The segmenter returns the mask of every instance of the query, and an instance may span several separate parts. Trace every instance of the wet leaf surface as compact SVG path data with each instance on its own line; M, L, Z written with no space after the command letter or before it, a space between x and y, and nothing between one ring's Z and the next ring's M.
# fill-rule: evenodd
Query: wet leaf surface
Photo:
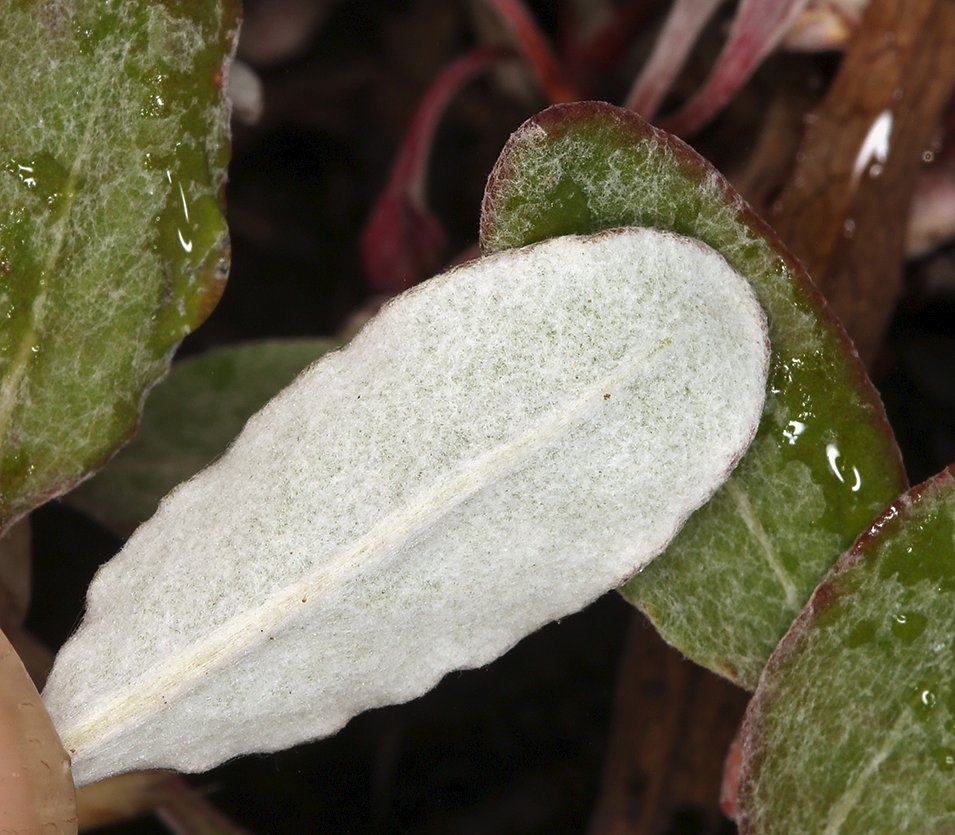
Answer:
M246 420L310 363L337 345L330 339L293 339L255 342L217 349L175 364L168 378L159 384L150 395L137 437L92 479L69 494L68 501L83 510L124 539L155 512L161 498L175 486L191 477L221 454L240 431Z
M510 141L490 178L482 215L482 246L489 252L573 231L586 232L624 224L665 228L699 239L716 249L751 282L768 316L773 357L767 402L758 436L731 479L704 508L693 516L666 554L625 586L624 595L645 611L671 644L704 665L752 689L773 648L827 569L905 485L898 454L879 400L844 335L824 308L808 277L767 226L754 215L718 173L680 141L653 129L630 112L594 103L553 107L524 124Z
M951 787L955 764L955 693L951 673L955 652L953 614L955 610L955 470L953 466L902 497L866 532L824 580L771 659L743 724L738 816L742 833L807 832L878 835L902 832L950 832L955 826Z
M0 21L0 98L5 104L0 146L0 528L49 497L63 492L102 461L132 433L144 393L165 372L171 352L182 338L204 320L222 293L228 264L228 237L220 206L227 149L227 110L222 96L223 65L237 31L232 3L135 2L111 4L14 1L5 5Z

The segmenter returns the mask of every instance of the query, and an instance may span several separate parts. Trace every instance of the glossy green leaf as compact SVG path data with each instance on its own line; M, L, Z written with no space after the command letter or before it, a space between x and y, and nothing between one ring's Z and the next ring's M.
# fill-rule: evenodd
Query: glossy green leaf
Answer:
M94 2L79 0L9 0L0 14L0 295L0 528L51 496L61 493L98 465L133 431L144 394L165 372L174 346L206 317L222 293L228 266L228 235L220 204L227 153L228 110L222 90L226 59L233 48L237 25L233 0Z
M955 677L955 465L904 496L885 513L832 570L773 655L746 715L740 740L742 753L737 813L742 833L805 833L881 835L955 832Z
M524 124L509 140L491 176L483 205L481 236L484 251L492 252L570 232L586 233L623 224L664 228L704 241L749 279L768 316L773 355L767 403L757 438L734 474L711 502L694 515L669 550L623 589L624 596L644 610L668 640L693 659L751 689L775 645L823 575L875 515L905 488L901 462L879 399L842 330L828 312L805 272L719 173L682 142L651 127L633 113L597 102L553 106Z
M67 500L124 538L155 512L161 498L179 483L190 478L224 452L249 417L293 380L301 370L338 344L328 338L263 341L222 348L175 363L169 375L150 394L137 435L102 471L67 495Z

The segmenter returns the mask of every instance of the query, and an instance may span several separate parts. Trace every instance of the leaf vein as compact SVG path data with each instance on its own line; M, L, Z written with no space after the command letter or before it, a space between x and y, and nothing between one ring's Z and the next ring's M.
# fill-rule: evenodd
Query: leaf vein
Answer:
M754 510L747 494L739 485L735 479L731 478L724 485L737 507L741 519L762 552L763 556L782 588L787 606L796 614L802 609L802 603L797 586L787 571L769 535Z
M640 356L625 358L618 365L586 388L571 402L543 416L520 435L493 448L457 472L431 486L401 508L383 519L357 540L333 555L306 576L248 612L240 613L217 628L198 645L193 645L159 669L146 670L143 677L109 702L96 708L96 715L59 730L67 747L79 750L103 732L120 733L127 720L161 708L170 695L185 688L249 643L250 635L256 641L298 613L302 597L315 602L322 591L355 575L359 570L378 561L501 476L514 471L520 463L572 425L594 402L603 402L603 392L636 377L642 365L675 342L668 335Z
M907 716L903 713L897 719L887 735L883 744L865 764L859 773L830 809L823 835L837 835L854 807L858 804L867 783L872 776L891 753L895 745L899 742L908 723Z

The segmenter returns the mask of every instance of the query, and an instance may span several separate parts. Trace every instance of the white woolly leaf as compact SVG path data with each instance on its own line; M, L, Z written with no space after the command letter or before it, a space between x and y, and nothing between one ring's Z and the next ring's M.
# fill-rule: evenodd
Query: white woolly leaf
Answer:
M318 361L250 421L224 458L171 493L90 586L85 621L58 657L44 696L81 784L124 770L152 767L201 770L241 753L274 750L332 733L360 710L416 697L448 671L487 663L527 633L615 588L662 551L688 516L723 482L753 437L763 406L769 355L764 316L748 285L716 252L696 241L651 229L625 229L590 237L559 238L476 261L431 280L388 305L347 347Z

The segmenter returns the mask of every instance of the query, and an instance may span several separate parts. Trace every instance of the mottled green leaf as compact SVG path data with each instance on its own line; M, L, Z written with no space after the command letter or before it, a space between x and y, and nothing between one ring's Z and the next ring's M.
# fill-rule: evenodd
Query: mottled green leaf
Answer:
M651 127L633 113L597 102L554 106L530 120L513 135L490 177L482 214L482 247L491 252L571 232L585 233L626 224L668 229L706 242L749 280L768 316L773 355L768 396L759 434L730 481L693 517L667 552L624 587L624 596L646 612L668 640L693 659L751 689L775 645L823 575L875 515L905 488L901 463L879 399L849 343L802 268L720 174L681 141Z
M955 465L899 499L857 542L825 579L770 660L745 719L740 741L742 754L737 812L742 833L894 835L898 833L947 833L955 831L955 676Z
M224 451L249 418L311 362L333 348L336 343L326 339L266 341L222 348L175 364L169 376L151 392L137 437L99 473L69 494L67 499L124 538L154 513L162 496L206 466Z
M51 496L61 493L105 459L133 430L144 393L164 373L175 345L207 316L222 292L228 265L228 235L219 204L227 154L228 109L222 91L225 62L232 49L237 26L234 0L92 2L88 0L9 0L0 13L0 371L0 527Z

